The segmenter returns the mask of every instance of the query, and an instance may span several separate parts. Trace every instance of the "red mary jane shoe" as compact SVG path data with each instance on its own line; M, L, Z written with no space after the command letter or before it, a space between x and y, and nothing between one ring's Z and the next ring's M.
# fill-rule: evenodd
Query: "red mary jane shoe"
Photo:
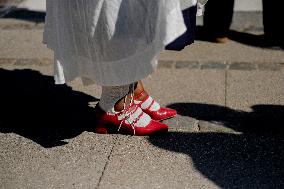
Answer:
M104 112L97 104L96 111L98 118L98 125L95 129L95 133L105 134L110 133L114 131L118 132L120 131L126 134L131 134L140 136L149 135L157 133L162 133L168 131L168 126L165 124L151 119L151 117L144 112L142 110L138 105L133 104L128 108L120 112Z
M149 95L142 101L137 100L140 96L144 95L145 92L144 91L135 97L135 103L140 106L142 110L150 116L153 120L160 121L171 118L177 115L177 111L176 110L164 107L162 107L150 96Z

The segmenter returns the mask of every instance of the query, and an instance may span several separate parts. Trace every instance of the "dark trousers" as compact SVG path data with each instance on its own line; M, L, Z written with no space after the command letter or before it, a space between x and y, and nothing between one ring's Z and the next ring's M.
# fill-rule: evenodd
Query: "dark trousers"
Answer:
M191 7L185 10L183 10L183 15L185 24L187 28L187 31L181 36L171 43L166 46L167 51L168 50L171 50L180 51L185 48L185 46L189 45L193 43L195 38L196 23L196 19L197 7L195 6L193 7Z
M209 37L226 37L230 28L230 26L232 22L234 5L234 0L209 0L205 7L204 20L204 29L206 33L207 34L211 36Z
M280 3L284 0L263 0L263 21L265 37L272 42L276 44L284 45L284 23L283 25L284 13L283 7L282 4L284 3Z

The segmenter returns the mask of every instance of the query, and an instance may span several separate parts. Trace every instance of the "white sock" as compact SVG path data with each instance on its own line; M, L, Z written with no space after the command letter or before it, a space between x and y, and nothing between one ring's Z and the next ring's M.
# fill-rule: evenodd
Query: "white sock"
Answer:
M150 96L145 100L147 101L145 101L141 104L141 108L144 109L145 109L149 108L151 112L152 111L156 111L160 109L160 107L159 102L158 104L155 100L154 102L151 106L151 104L154 99ZM138 103L142 101L137 101ZM149 107L150 105L150 109Z
M118 116L118 120L122 120L126 117L129 117L124 121L128 124L130 124L134 122L135 121L137 121L138 122L134 123L134 126L139 127L145 127L149 124L152 119L151 118L148 114L144 113L142 109L139 106L136 111L132 112L134 110L124 113L126 114L120 114L122 115ZM108 113L111 113L116 114L121 112L116 112L113 108L111 112ZM139 119L138 117L142 114L143 114ZM130 114L132 115L129 115Z

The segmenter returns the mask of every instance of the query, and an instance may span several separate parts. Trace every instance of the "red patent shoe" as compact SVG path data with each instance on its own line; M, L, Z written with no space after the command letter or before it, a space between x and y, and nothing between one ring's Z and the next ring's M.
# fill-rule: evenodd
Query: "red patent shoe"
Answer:
M177 115L177 111L176 110L164 107L162 107L150 96L149 95L142 101L136 100L138 99L145 94L145 91L143 91L143 92L136 96L135 99L135 103L139 105L143 111L149 115L153 120L160 121L171 118Z
M138 105L134 104L128 108L120 112L105 112L97 105L96 110L97 108L98 124L95 130L96 133L105 134L122 131L122 133L142 136L147 135L151 135L151 134L167 132L169 127L165 124L156 121L151 119L151 117L144 112L142 110Z

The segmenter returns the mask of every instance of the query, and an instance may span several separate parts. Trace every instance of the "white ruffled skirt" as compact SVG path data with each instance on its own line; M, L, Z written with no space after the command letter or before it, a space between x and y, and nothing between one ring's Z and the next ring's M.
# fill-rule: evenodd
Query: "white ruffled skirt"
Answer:
M54 51L54 76L56 84L62 84L73 80L78 77L82 78L84 84L96 83L103 86L118 86L132 83L146 77L154 71L157 66L157 57L164 47L186 31L182 14L179 0L47 0L47 7L46 22L44 30L43 42Z

